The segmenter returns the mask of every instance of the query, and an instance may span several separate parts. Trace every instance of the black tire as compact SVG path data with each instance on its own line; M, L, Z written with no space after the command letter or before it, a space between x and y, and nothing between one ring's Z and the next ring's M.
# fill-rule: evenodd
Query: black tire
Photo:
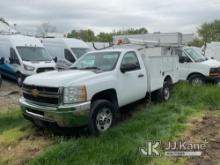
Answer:
M91 134L96 135L106 131L111 127L114 125L116 117L116 111L112 103L106 100L97 100L93 102L92 105L90 116L89 123L88 127ZM104 115L105 113L110 115L110 113L112 117L111 120L107 117L104 117ZM102 120L101 118L100 120L101 114L102 112L103 114ZM106 126L103 126L104 125Z
M21 73L17 73L16 76L16 80L19 87L22 87L24 79L24 78Z
M159 89L156 94L157 94L157 101L160 102L166 101L169 100L170 97L171 87L172 84L170 82L166 81L165 80L163 87L164 88Z
M193 75L191 76L190 76L188 80L190 84L195 85L193 86L201 85L205 83L205 80L203 76L201 75Z

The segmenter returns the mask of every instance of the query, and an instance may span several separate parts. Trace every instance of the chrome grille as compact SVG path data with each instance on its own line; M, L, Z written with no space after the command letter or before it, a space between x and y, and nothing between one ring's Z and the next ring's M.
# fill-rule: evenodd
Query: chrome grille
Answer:
M61 103L62 99L62 92L61 88L50 87L46 87L30 85L23 84L22 90L23 94L23 97L28 100L37 104L43 105L47 104L46 105L58 106Z

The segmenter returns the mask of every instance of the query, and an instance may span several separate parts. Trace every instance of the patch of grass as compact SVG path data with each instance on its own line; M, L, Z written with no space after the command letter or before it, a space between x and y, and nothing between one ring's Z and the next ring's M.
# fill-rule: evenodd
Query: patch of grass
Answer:
M10 129L5 131L0 134L0 144L3 145L12 145L19 141L20 139L29 135L33 132L31 128L25 125L21 125L20 127L20 125L12 129Z
M22 126L28 123L25 119L24 121L23 115L22 117L21 112L18 108L18 110L16 110L9 112L4 113L0 113L0 135L5 131L16 128L16 127L21 126Z
M0 113L0 141L1 147L9 145L12 145L19 141L19 139L28 135L29 134L31 134L32 130L30 126L29 128L29 123L25 120L21 114L21 112L18 108L18 110L14 110L13 112Z
M166 157L154 158L148 158L144 157L138 152L138 148L144 145L146 140L159 140L163 141L172 140L178 137L185 130L187 122L189 119L197 115L199 116L208 108L220 109L220 89L216 86L209 86L193 87L186 84L180 84L175 87L171 100L165 103L149 106L151 107L145 107L143 111L138 111L129 119L120 123L116 126L98 137L86 137L67 139L69 140L62 139L59 143L52 146L32 160L29 164L34 165L38 165L74 164L86 165L88 164L99 165L103 164L107 165L114 164L138 165L143 164L183 164L183 159L174 162L170 159Z

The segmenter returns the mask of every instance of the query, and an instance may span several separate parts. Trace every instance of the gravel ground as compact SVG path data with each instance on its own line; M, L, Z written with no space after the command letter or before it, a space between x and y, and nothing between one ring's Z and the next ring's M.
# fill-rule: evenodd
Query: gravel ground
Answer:
M18 105L18 100L21 95L21 90L14 81L6 79L3 79L1 88L0 89L0 112L5 111L12 111L14 109L18 108L19 104Z

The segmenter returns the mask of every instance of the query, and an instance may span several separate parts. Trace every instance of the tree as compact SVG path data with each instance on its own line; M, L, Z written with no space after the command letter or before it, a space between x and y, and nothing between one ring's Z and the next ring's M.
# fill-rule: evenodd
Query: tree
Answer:
M201 38L204 42L219 41L220 41L220 20L215 20L215 21L210 23L206 23L202 24L200 28L198 29L198 33Z
M143 27L143 28L136 29L132 28L126 30L122 30L114 31L109 33L101 32L96 36L95 35L93 31L89 29L87 30L79 30L81 31L71 30L73 31L66 36L69 38L76 38L81 39L88 42L92 42L96 41L101 42L112 42L112 37L115 35L121 35L138 34L144 34L148 33L147 29Z
M202 39L196 38L188 45L198 47L202 47L204 45L204 41Z
M54 33L56 31L56 27L51 25L48 23L42 23L39 27L38 29L39 33L41 36L46 37L48 33Z
M89 29L85 30L79 30L81 31L72 30L72 32L70 33L68 33L67 37L70 38L74 38L81 39L86 42L91 42L96 41L95 33L91 30Z

